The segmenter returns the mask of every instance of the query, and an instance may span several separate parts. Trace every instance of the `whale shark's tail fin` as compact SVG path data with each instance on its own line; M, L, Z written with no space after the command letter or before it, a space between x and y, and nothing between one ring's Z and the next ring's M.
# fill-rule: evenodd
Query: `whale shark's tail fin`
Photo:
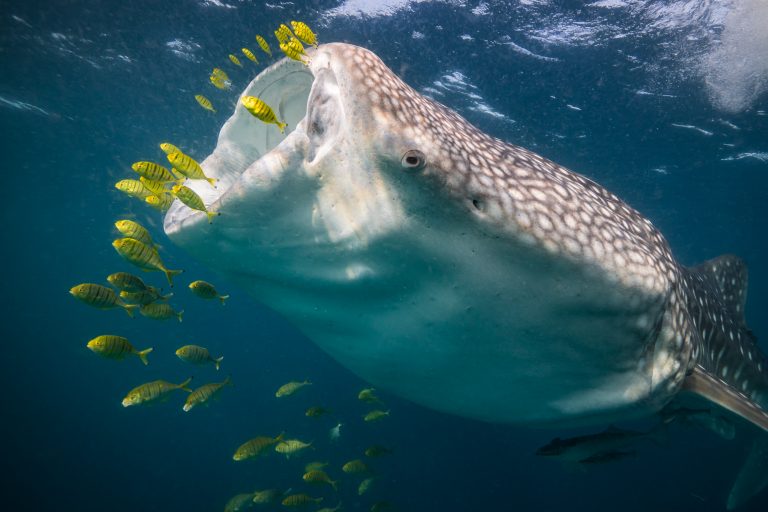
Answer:
M755 337L745 324L744 310L747 290L747 267L741 259L732 255L724 255L689 269L683 286L691 322L694 327L693 337L694 343L695 367L685 380L683 388L704 398L745 419L768 432L768 360L757 345Z

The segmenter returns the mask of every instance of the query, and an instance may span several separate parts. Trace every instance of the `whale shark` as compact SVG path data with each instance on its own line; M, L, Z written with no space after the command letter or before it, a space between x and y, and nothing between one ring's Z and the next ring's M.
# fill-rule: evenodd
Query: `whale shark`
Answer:
M218 216L210 225L205 215L176 201L165 215L164 230L173 242L287 319L337 361L373 385L439 411L487 421L534 425L590 425L650 416L682 397L694 397L768 431L768 364L744 318L748 270L740 258L727 254L689 268L676 260L664 236L644 216L600 185L535 153L485 134L457 113L408 86L370 50L348 44L330 43L308 50L309 64L281 59L254 78L241 94L262 98L288 126L284 134L252 116L239 104L221 129L215 149L202 163L205 174L218 180L216 188L203 181L186 182Z

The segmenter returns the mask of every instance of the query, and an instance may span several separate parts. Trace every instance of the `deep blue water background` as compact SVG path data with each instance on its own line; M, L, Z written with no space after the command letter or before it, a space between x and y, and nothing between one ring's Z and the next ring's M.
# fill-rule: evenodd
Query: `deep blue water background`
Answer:
M340 498L346 510L368 510L372 502L384 498L401 510L720 510L747 447L744 435L728 443L706 432L676 430L664 446L644 445L636 458L575 473L533 455L536 448L553 438L598 430L539 430L471 421L430 411L382 392L393 417L373 426L359 420L366 409L354 397L364 383L332 360L283 319L199 265L162 236L160 215L115 191L112 183L129 175L132 161L161 158L157 144L168 139L201 159L213 149L220 126L231 113L237 94L262 66L231 67L225 57L245 45L255 50L254 33L269 34L280 22L301 18L317 28L322 41L345 41L369 47L418 90L457 69L475 85L474 91L507 120L467 108L467 95L448 93L438 98L493 135L530 148L596 180L648 216L664 232L681 262L692 264L728 251L742 256L751 267L747 319L763 345L768 332L768 264L765 221L768 217L768 163L757 159L721 160L740 151L768 152L768 98L737 115L714 111L699 79L684 77L658 86L673 98L635 94L649 79L622 57L629 51L651 62L658 40L622 49L621 45L549 49L558 62L535 59L481 42L515 33L515 11L480 17L470 12L479 2L459 6L425 3L391 16L368 19L320 16L339 2L297 2L280 9L240 2L230 9L193 2L103 1L0 2L0 97L40 107L44 112L0 102L0 160L5 192L2 203L2 344L3 448L4 502L12 510L219 511L232 494L270 487L303 489L300 467L311 458L333 462L332 476L342 476L338 466L374 442L394 446L397 454L376 464L379 479L371 496L358 498L350 478L343 478ZM113 221L130 215L151 226L169 266L187 271L178 279L173 304L185 309L183 324L128 318L121 311L95 311L73 300L66 291L78 282L101 282L108 273L131 269L112 250ZM159 378L177 382L193 374L197 385L229 375L234 383L212 407L183 414L181 395L155 407L123 409L119 400L136 384ZM230 457L239 444L256 435L275 435L282 430L317 444L316 453L290 462L274 456L251 463L234 463ZM103 332L125 335L138 347L155 346L148 368L133 360L118 362L100 359L85 349L85 341ZM179 345L198 342L225 356L222 371L186 366L172 353ZM207 279L233 295L226 307L194 299L185 287L193 279ZM304 418L304 408L321 403L331 407L345 424L341 441L331 446L327 434L333 420ZM280 402L272 394L284 381L306 378L316 384L304 394ZM225 67L236 85L226 94L205 83L212 66ZM177 57L165 44L174 39L199 43L191 61ZM211 116L193 102L198 91L212 99L219 112ZM713 135L672 127L671 122L706 127ZM744 510L766 510L768 498L764 493ZM337 503L331 492L321 489L325 506ZM164 285L163 275L145 275L153 284ZM460 45L457 34L472 34L475 40ZM573 13L576 4L565 2L562 8ZM738 125L738 131L727 128L720 119Z

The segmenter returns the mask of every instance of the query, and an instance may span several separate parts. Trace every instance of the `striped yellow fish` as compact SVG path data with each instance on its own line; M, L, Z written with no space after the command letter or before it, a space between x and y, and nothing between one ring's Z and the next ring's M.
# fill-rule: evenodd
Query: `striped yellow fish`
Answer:
M131 166L134 171L143 176L149 180L154 181L170 182L176 180L169 170L163 166L154 162L140 161L141 162L136 162Z
M308 65L308 59L306 62L303 58L306 54L303 46L299 40L295 38L291 38L291 39L285 42L280 42L280 48L285 54L285 55L294 60L301 62L306 65Z
M142 200L154 193L146 187L139 180L125 179L115 183L115 188L129 196Z
M155 287L147 287L147 289L133 292L124 290L119 293L120 297L126 302L139 305L147 305L159 301L167 301L173 296L173 292L166 295L161 295Z
M147 286L142 279L132 274L125 272L118 272L109 275L106 279L111 285L120 290L130 292L138 292L147 290Z
M182 151L179 148L172 144L168 142L164 142L160 144L159 145L160 148L165 154L169 154Z
M215 398L218 393L226 386L231 384L231 380L228 376L223 382L206 384L192 391L192 393L188 396L183 408L184 412L188 412L197 405L207 404L210 399Z
M122 401L123 407L126 407L145 404L166 398L168 394L176 390L182 390L191 393L192 391L188 386L192 380L192 376L180 384L174 384L162 380L158 380L146 383L139 386L130 391Z
M213 108L211 101L209 99L202 95L199 94L194 96L197 102L201 107L214 113L217 111Z
M393 450L380 445L373 445L365 449L367 450L364 452L367 457L379 457L385 455L392 454Z
M267 489L253 492L253 497L252 502L256 504L268 504L274 502L278 499L283 497L284 493L276 489Z
M158 303L154 302L146 305L141 305L139 311L142 316L157 320L167 320L176 317L180 323L181 322L184 311L176 311L169 305L165 303Z
M242 65L238 58L234 55L233 54L229 54L228 56L230 61L234 64L240 67L242 67Z
M294 35L291 31L285 24L281 24L275 32L274 31L275 36L280 43L283 43L290 39Z
M132 310L136 308L136 305L127 304L120 299L113 290L102 285L91 283L82 283L71 288L69 293L76 298L89 305L99 309L110 309L120 307L124 309L129 316L133 317Z
M359 459L349 461L342 466L342 471L346 473L361 473L368 472L368 467L364 462Z
M318 510L317 512L337 512L340 510L342 506L341 502L339 502L336 507L325 507Z
M214 68L210 76L210 80L213 85L220 89L228 89L231 87L232 83L229 77L226 72L219 68Z
M209 224L212 223L212 219L218 215L218 212L208 210L199 195L189 188L182 185L175 185L172 189L172 194L183 203L190 208L204 213L207 215Z
M284 130L287 124L278 120L273 110L263 101L260 98L252 96L242 96L241 101L242 105L254 116L263 122L277 125L281 133L284 133Z
M170 270L165 267L156 249L132 238L121 238L113 241L113 246L118 253L125 259L131 263L145 270L149 271L154 270L164 272L171 287L173 286L172 281L172 277L183 272L182 270Z
M317 37L307 24L299 21L290 21L294 33L296 37L302 41L303 43L317 47Z
M174 196L169 193L165 193L160 195L151 195L146 198L145 202L155 209L161 212L167 211L170 207L174 200Z
M225 304L225 300L229 298L229 295L220 295L213 285L200 279L189 284L189 288L195 296L205 299L219 299L222 305Z
M375 395L375 388L363 388L358 394L358 399L366 403L372 404L376 403L377 404L382 404L381 400Z
M241 51L248 59L255 63L258 63L258 60L254 54L250 49L246 48L242 48Z
M329 464L330 463L326 462L312 461L314 462L307 463L304 468L305 472L308 472L316 470L320 470L329 465Z
M87 342L87 348L99 355L106 358L122 360L128 355L134 355L140 358L144 365L148 365L147 355L152 352L153 348L149 348L140 351L136 350L126 338L114 335L101 335Z
M317 504L323 501L322 497L317 498L313 498L305 494L294 494L286 497L281 501L282 505L288 507L303 507L313 503Z
M120 233L125 237L137 240L149 246L153 246L155 245L148 230L136 221L124 219L115 222L115 226Z
M188 155L178 152L180 153L172 153L167 156L168 161L173 167L189 179L198 180L200 179L208 181L211 185L215 187L216 179L207 177L198 162Z
M301 389L312 384L310 381L306 380L302 382L295 381L291 381L283 385L276 391L275 396L279 398L292 395Z
M148 179L143 176L140 176L139 180L146 189L150 190L153 195L161 195L167 192L166 187L167 182L157 181L153 181Z
M378 409L369 412L363 416L364 421L369 422L379 421L385 417L390 415L390 410L384 411Z
M220 370L220 363L223 359L223 356L217 358L213 358L205 347L194 345L186 345L176 350L176 355L184 361L195 364L199 364L214 363L216 370Z
M300 440L296 439L290 439L278 442L275 447L275 451L289 457L306 449L311 447L312 443L306 443Z
M331 486L334 490L338 491L337 485L337 481L331 480L329 476L322 470L310 470L303 475L302 479L306 482L316 484L327 484Z
M271 57L272 55L271 49L269 45L265 39L260 35L256 35L255 38L257 42L261 49Z
M238 461L246 460L257 456L266 452L267 449L282 441L285 434L282 433L275 438L260 436L252 439L243 444L238 448L233 456L233 460Z
M241 493L236 495L229 499L225 505L224 512L243 512L251 508L253 504L252 500L254 495L253 493Z
M358 489L358 495L361 496L369 491L374 481L374 478L366 478L359 484Z

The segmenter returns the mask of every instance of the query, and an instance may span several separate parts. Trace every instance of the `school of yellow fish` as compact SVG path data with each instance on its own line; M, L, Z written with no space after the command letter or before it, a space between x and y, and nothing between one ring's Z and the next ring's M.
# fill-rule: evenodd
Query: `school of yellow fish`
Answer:
M373 443L359 457L330 468L328 462L306 462L303 472L285 486L286 490L262 489L235 495L224 505L225 512L243 511L258 505L273 504L289 509L304 509L315 504L318 512L334 512L342 510L342 504L318 508L327 496L331 502L341 487L352 489L357 496L367 495L375 485L377 477L369 461L393 453L393 449ZM168 164L145 160L134 162L130 168L138 175L118 181L114 186L118 191L164 213L175 200L205 215L210 224L219 214L204 203L201 197L185 184L186 180L205 180L214 188L217 180L208 177L194 158L169 142L163 142L159 146ZM133 319L136 313L153 320L183 319L183 311L168 304L174 293L163 294L162 289L148 284L138 276L126 271L119 271L106 276L105 284L85 282L72 287L69 294L97 310L122 309ZM168 269L160 255L160 247L153 239L148 229L135 220L122 218L113 224L119 235L111 244L123 260L144 272L162 272L170 288L183 270ZM223 381L206 383L193 389L191 376L179 384L158 379L133 387L121 401L124 408L165 401L180 391L186 396L181 409L188 412L200 405L208 406L232 381L229 375ZM261 435L246 441L234 451L232 459L237 462L263 458L272 451L288 459L319 454L315 441L290 438L284 432L274 437ZM137 348L125 337L115 334L100 334L88 341L85 346L95 354L111 360L137 359L147 367L153 347ZM282 24L274 32L279 48L289 58L306 64L310 61L303 45L317 46L317 37L306 23L291 20L290 25ZM201 366L209 365L219 370L223 359L222 355L213 356L206 347L188 343L175 350L175 355L185 363ZM266 124L274 124L282 134L287 126L262 99L244 95L239 102L249 113ZM317 424L327 418L336 424L326 433L329 444L339 441L343 425L335 411L315 404L305 409L304 416ZM358 392L358 400L370 408L355 421L378 422L390 416L372 387ZM194 280L187 285L190 293L198 298L208 300L217 299L223 306L230 295L219 293L215 286L203 280ZM297 394L311 395L313 383L305 380L285 383L274 392L275 398L284 399ZM217 90L229 91L234 84L225 70L215 66L208 79ZM204 109L216 115L213 101L203 94L195 94L194 99ZM267 59L272 59L272 48L264 37L256 34L255 41ZM376 501L369 507L372 512L395 510L388 501ZM239 52L250 62L258 65L259 59L251 49L242 47ZM245 69L242 61L232 52L227 57L232 65ZM141 339L138 347L146 347L146 341ZM306 493L300 490L306 484Z

